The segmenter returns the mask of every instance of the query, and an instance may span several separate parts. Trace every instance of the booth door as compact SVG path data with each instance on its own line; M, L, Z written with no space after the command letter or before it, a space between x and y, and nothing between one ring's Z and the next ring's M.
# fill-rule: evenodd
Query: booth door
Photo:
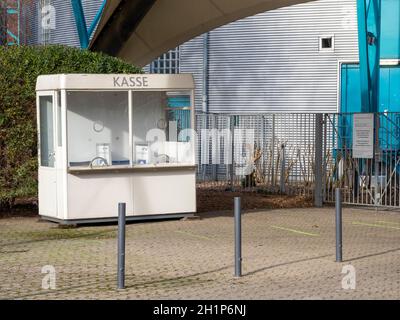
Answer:
M55 106L56 102L54 92L41 92L38 96L38 114L39 152L39 214L45 216L57 218L57 181L56 158L56 110Z

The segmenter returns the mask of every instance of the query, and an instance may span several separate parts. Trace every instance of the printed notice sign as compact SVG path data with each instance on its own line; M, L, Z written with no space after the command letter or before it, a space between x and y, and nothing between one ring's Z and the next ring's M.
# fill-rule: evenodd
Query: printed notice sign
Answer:
M368 159L372 159L374 151L374 114L354 114L353 119L353 158Z

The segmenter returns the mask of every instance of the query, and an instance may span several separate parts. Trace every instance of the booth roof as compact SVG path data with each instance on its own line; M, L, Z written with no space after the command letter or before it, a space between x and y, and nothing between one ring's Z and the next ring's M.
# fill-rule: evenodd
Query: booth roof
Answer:
M57 75L43 75L38 77L36 85L36 91L58 90L62 89L71 90L118 90L116 91L126 90L193 90L195 87L193 76L189 74L107 74L61 74Z

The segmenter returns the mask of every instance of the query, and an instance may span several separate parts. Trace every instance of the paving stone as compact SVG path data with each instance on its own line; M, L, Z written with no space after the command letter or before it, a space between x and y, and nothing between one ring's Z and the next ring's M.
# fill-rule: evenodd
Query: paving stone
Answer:
M126 290L116 290L117 245L117 226L96 226L62 230L52 223L40 222L35 218L9 218L0 220L0 299L228 299L400 299L400 213L358 209L344 209L344 263L335 263L335 249L334 208L312 209L308 208L245 213L243 217L243 278L234 279L233 218L224 214L204 217L199 220L173 221L127 224L126 243ZM353 265L356 271L356 290L346 290L342 288L342 268L347 265ZM45 265L53 265L56 271L56 290L42 290L42 280L46 275L41 272Z

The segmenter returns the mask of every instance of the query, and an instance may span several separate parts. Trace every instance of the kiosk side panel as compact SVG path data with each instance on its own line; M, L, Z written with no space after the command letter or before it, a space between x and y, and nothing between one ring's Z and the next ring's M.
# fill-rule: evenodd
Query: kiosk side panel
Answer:
M195 174L194 170L177 171L173 170L164 172L150 172L136 173L133 178L133 195L134 215L138 216L164 214L196 213L196 187Z
M129 175L116 173L108 174L102 174L71 175L73 174L68 174L68 213L67 220L84 219L89 219L110 218L118 216L118 203L123 202L127 203L127 215L133 215L133 211L132 204L133 200L131 179Z
M144 217L154 215L167 215L196 213L196 192L195 169L177 169L171 168L167 170L163 169L141 170L134 172L119 172L68 174L68 215L67 220L82 220L108 218L116 218L118 203L124 201L127 205L127 216Z

